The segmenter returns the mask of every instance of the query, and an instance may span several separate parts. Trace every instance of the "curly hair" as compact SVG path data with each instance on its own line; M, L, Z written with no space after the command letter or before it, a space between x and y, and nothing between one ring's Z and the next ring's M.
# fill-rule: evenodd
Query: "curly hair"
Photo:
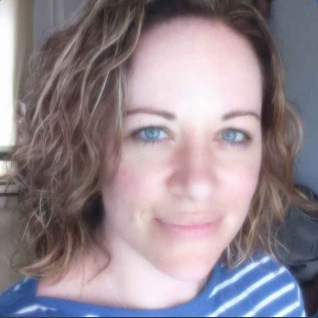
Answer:
M31 256L19 270L27 275L36 276L65 272L72 258L82 252L87 245L96 243L94 238L104 214L100 191L100 173L102 166L107 167L107 180L111 180L115 173L120 159L121 145L121 123L125 105L125 81L129 62L142 33L154 26L179 16L197 16L220 21L248 40L258 59L263 74L263 96L262 115L263 155L259 182L243 227L224 253L224 261L232 267L251 256L256 248L270 253L274 235L273 224L282 221L288 207L292 204L299 206L310 206L310 202L293 186L293 174L294 160L301 143L302 132L300 121L286 102L283 90L283 71L266 23L258 12L250 5L238 0L91 0L85 5L75 21L63 30L58 31L50 37L34 60L29 82L24 123L18 133L18 144L12 158L16 169L11 179L19 188L20 210L23 227L22 247Z

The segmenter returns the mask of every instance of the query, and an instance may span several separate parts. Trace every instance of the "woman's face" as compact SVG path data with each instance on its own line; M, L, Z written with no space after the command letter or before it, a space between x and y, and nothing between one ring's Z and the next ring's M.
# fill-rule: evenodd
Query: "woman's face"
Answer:
M246 40L221 23L197 18L180 18L155 27L143 35L134 54L128 76L128 109L123 121L123 134L124 138L120 165L114 180L109 184L104 184L102 191L106 213L105 226L106 239L114 256L121 254L137 263L175 278L186 280L198 280L207 275L225 249L237 234L245 219L258 182L262 152L262 138L260 121L262 97L261 71L255 54Z

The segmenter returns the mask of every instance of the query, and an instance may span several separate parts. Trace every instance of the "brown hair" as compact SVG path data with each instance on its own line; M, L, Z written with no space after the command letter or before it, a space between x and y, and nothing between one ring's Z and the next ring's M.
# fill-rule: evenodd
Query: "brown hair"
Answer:
M108 179L112 178L120 158L121 138L121 120L125 104L125 77L127 65L142 33L153 26L178 16L193 15L215 19L227 25L249 41L257 56L263 73L263 107L262 111L263 155L259 184L253 199L248 216L242 228L223 255L227 265L235 265L246 259L257 249L270 252L273 235L273 223L283 220L286 211L291 204L303 206L311 204L293 187L293 169L295 156L300 146L302 132L300 122L286 102L283 90L283 71L266 23L261 16L251 5L235 0L105 0L90 0L85 6L76 20L68 27L52 35L41 49L33 66L29 86L29 94L26 99L27 109L22 127L19 132L19 144L12 158L16 169L12 179L20 191L20 210L24 223L23 246L34 255L21 269L25 274L39 276L51 273L64 273L71 259L91 243L103 216L101 200L99 175L102 165L107 167ZM108 155L102 156L106 145Z

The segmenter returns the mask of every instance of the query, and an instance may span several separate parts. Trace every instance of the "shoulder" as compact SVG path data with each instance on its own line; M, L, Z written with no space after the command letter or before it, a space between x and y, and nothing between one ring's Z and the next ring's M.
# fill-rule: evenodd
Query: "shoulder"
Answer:
M30 278L26 278L12 286L0 294L0 316L12 317L13 316L17 317L20 316L26 317L27 316L55 316L57 311L53 308L49 308L45 306L37 299L36 294L37 280Z
M230 316L232 309L234 313L239 311L241 316L304 316L304 307L300 289L297 282L287 269L271 256L265 255L257 252L251 260L245 262L233 269L229 269L222 265L220 271L221 283L212 291L216 294L219 293L223 300L223 306L220 311L227 309ZM218 293L214 290L219 289Z

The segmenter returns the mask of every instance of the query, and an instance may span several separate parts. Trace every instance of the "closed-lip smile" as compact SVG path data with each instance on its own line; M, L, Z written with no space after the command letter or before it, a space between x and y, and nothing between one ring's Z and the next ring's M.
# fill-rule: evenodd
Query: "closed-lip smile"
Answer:
M171 235L190 237L201 237L205 236L210 235L218 229L221 221L221 218L212 221L194 222L168 222L157 219L158 223L162 230Z

